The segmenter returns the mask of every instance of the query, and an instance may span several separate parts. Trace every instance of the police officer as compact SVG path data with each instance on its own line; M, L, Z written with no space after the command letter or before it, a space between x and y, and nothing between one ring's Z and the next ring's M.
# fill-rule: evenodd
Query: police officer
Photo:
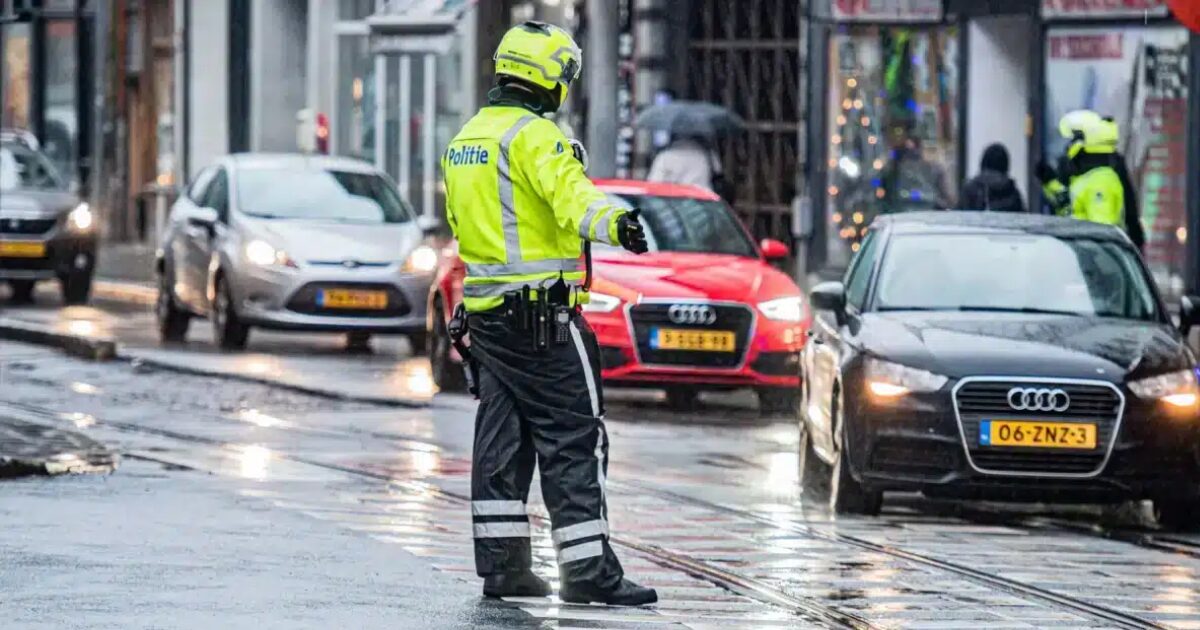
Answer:
M1118 226L1127 229L1125 207L1126 186L1114 166L1117 157L1118 129L1116 122L1091 111L1082 110L1069 113L1060 121L1059 132L1068 142L1057 172L1043 165L1038 167L1043 183L1043 188L1057 214L1069 215L1078 219Z
M453 138L443 160L448 220L459 242L459 252L467 268L463 296L480 405L476 420L472 475L472 509L476 567L487 596L547 596L551 587L531 571L530 529L525 505L536 460L561 576L560 598L566 602L638 605L656 602L657 592L624 579L622 568L610 545L605 494L608 449L597 342L577 308L588 300L581 257L583 239L622 247L641 254L648 248L636 211L629 212L615 205L590 182L568 139L546 115L557 111L581 70L582 52L566 31L545 23L527 22L507 31L495 54L496 86L488 93L488 104Z

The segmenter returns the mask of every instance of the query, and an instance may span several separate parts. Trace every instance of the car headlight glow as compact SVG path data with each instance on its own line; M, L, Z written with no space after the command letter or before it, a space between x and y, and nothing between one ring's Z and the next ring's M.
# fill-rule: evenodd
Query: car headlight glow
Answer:
M911 392L932 392L941 389L948 381L948 377L927 371L869 357L866 361L864 373L868 389L874 396L885 399L903 396Z
M618 308L622 301L619 298L605 294L596 292L588 292L589 300L582 308L583 312L608 313Z
M85 232L90 230L94 223L94 216L88 203L84 202L75 207L68 215L67 220L70 228L76 232Z
M795 323L801 322L805 316L805 307L802 298L798 296L775 299L757 304L761 313L770 320Z
M438 253L431 247L423 245L416 248L411 252L404 265L404 270L409 272L428 273L433 271L437 268L438 262Z
M1137 396L1144 399L1157 399L1169 405L1176 407L1194 407L1200 399L1196 375L1192 369L1186 369L1128 382L1128 388Z
M265 241L260 239L256 239L249 242L245 248L245 257L252 263L261 266L266 266L279 265L292 267L296 266L286 253L276 248Z

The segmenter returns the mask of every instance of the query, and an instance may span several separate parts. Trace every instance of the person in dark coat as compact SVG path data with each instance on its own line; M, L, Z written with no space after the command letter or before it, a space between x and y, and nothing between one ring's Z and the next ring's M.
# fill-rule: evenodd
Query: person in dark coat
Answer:
M959 206L964 210L998 211L1007 212L1026 212L1026 206L1014 181L1009 175L1010 158L1007 151L1002 144L992 144L985 149L981 162L980 173L967 182L963 189Z

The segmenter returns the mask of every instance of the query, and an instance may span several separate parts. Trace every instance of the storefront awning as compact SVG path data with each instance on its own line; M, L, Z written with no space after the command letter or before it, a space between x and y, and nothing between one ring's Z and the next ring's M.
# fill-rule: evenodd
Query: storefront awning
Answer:
M431 53L446 53L453 44L453 34L462 15L475 4L476 0L390 0L380 11L367 18L371 50L375 54Z

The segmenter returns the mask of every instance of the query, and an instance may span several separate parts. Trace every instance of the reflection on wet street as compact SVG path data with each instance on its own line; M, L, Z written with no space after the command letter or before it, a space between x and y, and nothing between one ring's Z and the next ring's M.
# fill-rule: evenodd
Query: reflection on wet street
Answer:
M229 520L243 513L298 533L326 563L337 564L343 549L390 559L377 578L403 589L410 582L439 586L424 604L452 613L447 627L777 628L782 627L929 628L1200 628L1200 538L1149 531L1136 511L952 504L905 496L889 502L878 518L832 518L825 504L805 499L798 486L798 434L793 420L761 417L748 394L705 396L696 411L672 412L657 393L614 391L608 412L612 459L608 479L612 540L629 575L659 588L661 603L637 610L565 605L554 597L482 603L476 592L468 505L474 404L463 396L434 394L427 361L410 357L404 340L375 339L372 355L348 355L341 338L256 334L245 354L212 351L204 322L197 322L185 346L158 347L144 312L86 308L59 310L35 306L7 316L48 323L82 335L116 336L130 360L100 364L77 361L48 350L0 341L0 416L80 431L122 453L126 464L105 481L116 492L152 480L161 502L189 501ZM549 525L536 482L530 498L537 572L558 579ZM163 563L189 557L221 567L215 550L181 550L162 549ZM64 534L62 554L97 552ZM263 579L288 565L266 558ZM15 549L13 540L0 536L0 549ZM206 532L213 542L235 533Z

